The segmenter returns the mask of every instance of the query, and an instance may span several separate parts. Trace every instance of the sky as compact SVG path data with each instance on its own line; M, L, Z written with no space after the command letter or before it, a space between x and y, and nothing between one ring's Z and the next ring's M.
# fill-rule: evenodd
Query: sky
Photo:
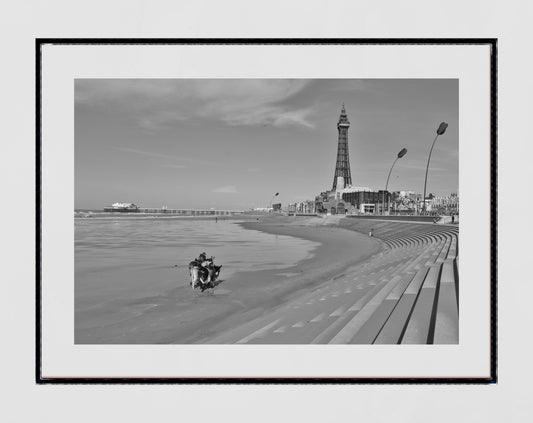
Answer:
M332 188L338 141L337 124L343 103L351 125L348 132L352 184L377 190L385 188L387 176L397 154L404 147L408 153L396 162L389 181L388 191L407 190L422 193L428 156L440 122L449 123L446 133L439 136L432 153L426 192L440 196L458 192L459 106L459 88L457 79L317 79L75 79L75 208L97 210L116 202L132 202L141 207L153 207L245 210L269 206L274 194L280 192L275 201L284 204L313 198L319 193Z

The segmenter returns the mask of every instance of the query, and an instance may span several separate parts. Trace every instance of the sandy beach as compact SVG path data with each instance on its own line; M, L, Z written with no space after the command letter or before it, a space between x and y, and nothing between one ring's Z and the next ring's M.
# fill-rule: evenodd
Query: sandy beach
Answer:
M342 275L343 271L377 253L382 247L381 242L356 232L330 225L336 218L267 216L261 216L239 224L245 228L277 235L286 235L320 243L310 257L289 268L235 273L225 280L223 271L217 288L211 293L194 291L185 283L154 297L131 300L126 304L128 313L115 319L111 324L94 325L80 329L77 333L77 343L94 344L173 344L208 343L212 338L225 331L268 312L285 303L322 286L334 277ZM161 269L169 275L176 269ZM107 310L100 310L103 322ZM185 269L178 270L185 273Z

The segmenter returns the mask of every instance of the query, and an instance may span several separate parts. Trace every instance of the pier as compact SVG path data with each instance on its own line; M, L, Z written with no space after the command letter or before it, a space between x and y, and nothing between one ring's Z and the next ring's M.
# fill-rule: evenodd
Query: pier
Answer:
M244 213L244 211L234 210L218 210L190 209L180 209L158 208L141 208L141 207L133 209L115 209L111 207L107 207L103 209L105 212L118 213L132 213L155 214L164 214L186 216L229 216L240 215Z
M228 216L239 215L244 213L243 211L231 210L213 210L191 209L178 209L156 208L139 208L138 211L139 213L160 214L168 214L188 216Z

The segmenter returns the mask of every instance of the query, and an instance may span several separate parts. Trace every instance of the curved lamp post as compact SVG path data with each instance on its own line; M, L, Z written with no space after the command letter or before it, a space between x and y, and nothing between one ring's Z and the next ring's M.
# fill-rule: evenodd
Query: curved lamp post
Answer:
M393 168L397 160L401 158L407 153L407 149L403 148L398 154L391 167L388 175L385 189L383 193L382 206L382 215L384 212L385 194L387 190L390 176ZM387 211L389 207L389 201L387 201Z
M426 210L426 194L427 178L430 160L432 151L438 136L444 134L448 126L448 124L444 122L442 122L439 126L436 132L437 135L436 135L429 153L426 171L425 178L424 186L423 203L423 212L427 211Z
M272 204L275 197L279 195L279 192L277 192L273 195L272 200L271 198L269 205L270 203L270 208L272 208Z

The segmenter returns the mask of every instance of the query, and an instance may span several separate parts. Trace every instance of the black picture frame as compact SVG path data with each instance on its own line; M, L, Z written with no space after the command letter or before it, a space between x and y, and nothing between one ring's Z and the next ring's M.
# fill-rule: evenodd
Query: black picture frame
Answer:
M497 295L497 169L497 108L498 84L497 73L498 61L497 48L498 40L494 38L363 38L356 39L334 38L323 39L317 38L296 39L258 38L234 38L224 39L202 38L197 39L143 38L37 38L35 42L35 116L36 124L35 141L36 163L35 195L36 209L35 255L36 265L35 296L36 305L35 314L35 380L37 384L369 384L494 384L498 382L497 351L498 336ZM107 378L43 377L42 372L42 281L41 277L42 259L41 243L42 239L42 181L41 177L42 131L42 71L43 45L89 45L222 45L226 44L241 45L393 45L482 45L490 47L490 230L490 321L490 376L465 378L459 377L429 378L422 377L392 378L374 378L352 377L343 378L317 377L310 378L304 377L271 378L263 377L243 378L219 377L176 377L150 378L130 377Z

